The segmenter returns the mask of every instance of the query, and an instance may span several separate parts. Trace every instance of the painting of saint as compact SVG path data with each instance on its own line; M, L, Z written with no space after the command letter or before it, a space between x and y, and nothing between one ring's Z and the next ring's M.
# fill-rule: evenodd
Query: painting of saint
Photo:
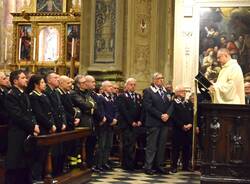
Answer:
M72 55L77 62L78 61L80 60L80 25L78 24L69 24L67 28L67 61L69 61L71 60ZM73 56L72 54L72 50L74 50L73 53L74 51Z
M37 0L37 12L62 12L63 8L63 0Z
M221 68L217 61L217 53L218 49L223 48L227 48L229 51L232 58L237 60L240 65L245 76L250 74L250 14L250 7L212 7L207 8L203 7L205 8L200 8L200 33L199 62L200 70L209 80L216 81L218 75Z
M19 50L20 54L19 52L19 60L24 60L28 61L31 60L31 36L32 30L31 25L23 25L19 26L19 48L20 46Z

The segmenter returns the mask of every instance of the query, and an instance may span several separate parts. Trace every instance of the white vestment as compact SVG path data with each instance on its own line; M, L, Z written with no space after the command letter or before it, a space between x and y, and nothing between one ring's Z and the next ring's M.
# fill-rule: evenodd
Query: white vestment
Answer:
M244 78L243 75L241 68L238 63L236 59L232 59L222 66L222 69L219 74L217 81L214 85L215 92L213 96L213 102L215 103L228 104L245 104Z

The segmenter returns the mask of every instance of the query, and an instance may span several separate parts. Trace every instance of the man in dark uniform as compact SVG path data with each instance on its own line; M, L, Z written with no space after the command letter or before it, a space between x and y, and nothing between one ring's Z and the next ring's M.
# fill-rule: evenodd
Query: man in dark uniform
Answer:
M8 90L7 90L9 83L9 81L6 75L2 72L0 72L0 125L4 125L8 124L8 114L5 107L5 101ZM3 135L0 135L0 154L4 154L5 156L7 149L7 133Z
M122 150L123 148L122 155L122 168L129 171L134 171L136 162L135 157L135 147L137 135L136 136L136 131L142 124L142 98L140 94L136 93L135 94L136 80L133 78L128 78L125 84L125 86L126 92L123 93L118 96L117 100L119 113L118 117L119 127L121 128L122 132Z
M60 96L56 90L57 87L58 89L59 83L59 75L52 71L46 76L47 86L45 92L45 93L49 99L52 106L53 110L52 112L56 127L56 131L59 132L65 131L67 127L66 117L65 113L64 108L61 101ZM53 169L53 175L56 176L61 174L63 170L64 164L65 153L63 153L63 147L62 143L57 145L53 146L52 154L54 158L52 159Z
M96 168L100 170L110 170L112 169L110 165L108 164L108 160L110 155L111 149L113 145L113 128L117 123L117 110L115 106L114 99L112 93L113 84L109 81L105 81L103 82L102 83L102 89L103 91L101 99L103 106L103 110L105 118L106 116L106 121L104 122L100 122L98 127L97 130L97 138L98 142L97 155L97 159Z
M177 170L177 163L179 158L179 154L182 147L182 170L187 171L189 171L189 163L191 156L192 134L192 128L193 116L191 107L189 103L190 102L185 101L185 97L186 93L184 87L180 86L177 86L175 90L175 97L173 101L174 111L172 116L173 126L172 148L172 168L171 172L176 174Z
M152 169L153 165L156 169L156 173L157 172L161 174L166 174L167 172L163 166L165 165L165 151L168 127L167 128L169 118L172 114L173 109L169 100L167 96L165 88L163 86L164 79L161 73L155 73L152 78L153 82L151 86L144 90L143 97L143 107L145 108L146 118L145 123L147 134L146 151L145 164L144 166L146 175L147 174L151 175L155 172Z
M73 103L71 99L70 91L72 90L72 79L64 75L59 77L59 88L56 89L59 93L62 104L64 108L67 122L68 126L67 127L67 131L72 130L74 130L76 126L78 126L80 122L80 118L81 114L79 108L74 107ZM76 141L74 139L73 141L65 142L64 145L64 150L65 154L67 157L64 162L65 162L66 170L68 170L69 166L74 167L77 165L82 163L80 158L78 158L77 147Z
M9 123L8 138L8 148L6 162L6 170L7 168L6 177L6 184L31 184L32 182L30 167L29 162L30 157L27 156L24 151L24 142L29 135L33 135L37 136L40 132L39 126L37 125L31 109L30 102L27 94L24 93L24 91L27 86L27 80L25 75L23 71L19 70L11 72L10 77L10 81L12 85L12 89L8 93L5 103L6 109L9 114L9 119L10 119Z

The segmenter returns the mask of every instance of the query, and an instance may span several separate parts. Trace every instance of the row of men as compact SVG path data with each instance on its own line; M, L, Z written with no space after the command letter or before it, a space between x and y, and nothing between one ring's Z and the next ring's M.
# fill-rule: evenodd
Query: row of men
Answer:
M152 78L152 82L151 86L143 91L143 99L140 94L135 93L136 85L136 80L132 78L127 79L123 93L116 95L113 92L113 84L109 81L102 82L102 94L98 94L94 92L95 86L95 81L94 77L89 75L85 76L81 75L76 76L74 82L74 90L72 90L72 80L66 76L60 76L51 71L46 77L36 74L32 76L28 81L23 71L20 70L11 72L9 79L12 87L7 94L1 86L1 100L4 99L1 109L1 119L5 117L9 124L7 160L6 166L7 170L6 176L8 183L30 183L30 169L27 158L23 150L23 143L28 135L39 135L64 131L72 130L77 126L89 126L92 130L93 134L87 138L86 147L87 164L91 166L95 163L95 171L102 171L105 169L111 169L108 160L113 141L113 128L119 121L119 126L122 130L123 150L122 168L132 171L134 167L135 146L137 137L136 130L143 126L146 128L146 148L144 169L146 174L153 174L155 171L162 174L167 172L165 168L165 147L167 139L168 125L171 119L174 128L173 135L173 144L172 171L176 172L180 149L183 148L183 169L188 170L189 161L191 150L192 110L192 103L186 103L185 98L185 90L181 87L177 87L175 91L175 98L172 102L169 98L169 94L163 86L165 82L161 73L155 73ZM32 168L35 179L41 179L42 173L42 162L44 162L44 152L39 150L40 153L37 165ZM54 170L58 170L57 174L62 171L65 155L53 160L60 160L54 163ZM62 151L69 155L77 152L71 147ZM96 140L97 142L96 154L94 155Z

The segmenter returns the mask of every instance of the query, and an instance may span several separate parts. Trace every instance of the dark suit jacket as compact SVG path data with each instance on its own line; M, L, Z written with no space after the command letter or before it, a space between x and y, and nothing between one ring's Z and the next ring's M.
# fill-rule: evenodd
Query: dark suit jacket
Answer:
M113 98L110 94L109 98L104 92L101 97L100 95L100 97L102 102L104 115L105 116L107 120L104 125L101 126L103 126L110 127L108 126L112 123L113 119L117 119L118 118L118 114L117 109Z
M143 121L142 110L142 98L140 94L135 93L135 100L131 97L130 93L126 92L124 92L117 97L118 111L118 117L119 127L122 128L127 128L132 127L132 123L134 122L141 121L141 122Z
M185 132L182 129L184 125L191 124L193 123L193 112L192 105L190 103L186 102L182 102L178 99L175 98L173 101L174 111L172 117L174 131L181 131ZM192 129L188 131L188 132L192 132Z
M27 94L26 94L15 87L13 87L8 93L6 97L5 106L10 118L8 134L8 148L6 162L6 168L9 169L28 168L29 158L25 155L24 150L24 141L27 137L28 135L33 134L34 127L36 123L36 121L32 113L32 112L29 99Z
M163 100L158 91L154 86L150 86L150 87L144 90L143 95L143 108L145 108L146 117L145 124L146 127L157 127L164 126L168 124L168 122L163 122L161 119L161 115L165 113L166 113L170 116L172 115L173 109L172 105L167 96L166 91L164 91L164 98Z
M51 128L55 123L54 124L54 119L52 113L53 109L51 104L48 98L45 94L39 93L35 91L32 91L29 95L31 105L33 112L35 116L40 129L41 134L48 134Z
M48 85L45 91L45 92L45 93L49 99L52 106L53 110L52 112L56 127L57 127L57 131L60 132L63 124L67 125L65 112L59 95L57 91L56 90L52 90Z

